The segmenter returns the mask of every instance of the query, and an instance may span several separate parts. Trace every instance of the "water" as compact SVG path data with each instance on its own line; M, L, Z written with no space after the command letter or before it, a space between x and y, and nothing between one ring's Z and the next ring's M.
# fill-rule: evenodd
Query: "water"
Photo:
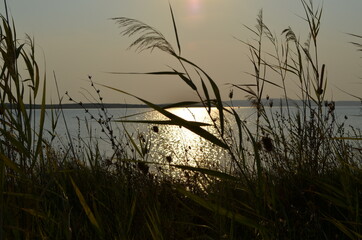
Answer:
M127 123L115 122L119 119L124 119L123 116L133 116L126 119L139 120L167 120L167 118L160 114L147 108L143 109L137 108L131 109L108 109L106 113L97 109L90 109L87 113L83 110L79 109L68 109L64 110L66 124L60 119L56 129L57 137L61 140L55 140L55 144L65 149L69 138L68 131L76 149L83 146L85 142L93 140L93 143L97 142L103 155L110 156L114 153L107 129L103 127L104 133L101 127L105 125L104 119L112 118L112 130L114 135L119 142L126 143L127 133L132 137L139 148L143 147L147 148L149 152L145 156L144 160L163 163L165 161L177 164L187 164L192 166L196 166L201 162L207 162L211 164L218 164L212 160L225 158L225 151L195 134L185 128L177 126L153 124L131 123ZM169 110L169 111L178 116L190 121L195 121L212 124L212 122L207 112L204 108L178 108ZM204 127L213 134L217 134L214 128L210 127ZM140 155L135 151L129 153L140 160ZM51 123L47 120L45 128L51 130ZM217 111L213 108L211 116L217 117ZM127 147L129 151L133 148L130 142ZM248 108L243 111L246 113L253 110Z
M222 163L221 159L225 159L227 154L225 151L188 130L182 127L176 126L149 124L112 122L107 130L107 119L117 120L125 116L133 116L127 119L140 120L168 120L164 116L147 108L135 108L131 109L109 109L105 111L97 109L91 109L87 112L82 109L68 109L64 110L64 115L67 125L60 116L56 131L57 137L54 141L56 147L66 149L69 142L67 133L69 132L76 149L83 150L86 145L98 144L102 155L110 157L114 152L110 139L109 130L111 130L116 141L125 143L126 135L125 129L134 140L135 144L141 148L147 149L148 153L144 156L144 160L159 162L161 163L170 162L178 164L187 164L193 166L197 166L201 163L214 167L218 164ZM356 106L340 106L335 109L338 122L343 123L347 130L352 126L358 128L362 128L362 115L360 107ZM212 121L204 108L176 108L168 111L187 120L207 123L212 124ZM255 109L247 107L234 108L242 120L246 122L248 128L254 129L256 116ZM235 122L231 119L229 124L226 129L234 132L237 128ZM51 131L51 123L50 112L48 111L46 124L45 128ZM130 142L128 146L131 155L132 154L139 159L140 155L137 151L132 151L132 145ZM269 115L273 114L280 110L279 106L272 109L266 109ZM216 109L212 109L211 117L216 119L218 114ZM217 136L216 129L209 127L204 128ZM49 140L52 136L48 135ZM287 109L283 109L285 113Z

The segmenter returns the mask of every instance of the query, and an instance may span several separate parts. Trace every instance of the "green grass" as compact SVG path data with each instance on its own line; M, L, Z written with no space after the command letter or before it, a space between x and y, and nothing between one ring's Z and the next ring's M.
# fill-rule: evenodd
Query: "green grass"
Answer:
M149 156L150 142L123 129L123 136L115 136L115 123L104 107L99 87L89 78L103 120L97 123L114 151L112 158L102 156L88 124L90 140L72 138L69 133L62 150L55 145L57 122L66 120L62 109L51 111L50 139L46 137L44 129L46 89L46 76L42 75L36 60L33 39L17 40L15 25L3 16L0 34L1 65L0 94L0 239L360 239L362 234L360 202L362 185L361 155L356 153L360 146L358 131L350 133L344 126L336 121L334 103L325 98L327 83L324 64L319 62L318 41L322 9L313 7L312 2L301 0L309 33L305 42L300 42L291 28L287 28L279 38L264 23L262 11L258 16L256 28L247 27L255 42L239 41L249 49L254 80L251 84L231 84L230 100L234 91L243 91L257 111L255 130L250 130L235 110L224 104L216 81L196 64L181 55L181 45L172 7L170 11L177 42L176 51L159 30L137 20L126 18L113 19L124 29L124 36L139 36L131 46L140 51L157 49L171 55L180 64L169 69L145 74L178 76L199 98L199 102L209 111L212 130L203 123L182 119L169 111L146 100L110 86L103 86L134 97L170 120L164 121L147 121L151 126L174 125L184 127L228 153L228 169L208 168L199 163L195 166L155 163ZM281 114L282 109L268 113L273 104L267 97L268 87L282 88L287 109ZM286 89L291 80L299 82L300 95L303 105L294 110ZM34 103L42 103L40 121L34 121ZM174 178L164 168L180 172L186 178ZM229 131L229 118L236 122L236 131ZM152 165L162 168L158 174L149 170ZM269 72L277 73L278 79L269 79ZM190 105L190 101L174 104L180 107ZM265 45L272 46L273 52L265 52ZM217 117L211 115L211 108L217 109ZM19 66L25 66L26 71L19 71ZM25 102L30 104L30 109L25 110ZM60 107L63 97L58 93ZM79 106L87 110L80 101ZM90 114L91 121L97 119Z

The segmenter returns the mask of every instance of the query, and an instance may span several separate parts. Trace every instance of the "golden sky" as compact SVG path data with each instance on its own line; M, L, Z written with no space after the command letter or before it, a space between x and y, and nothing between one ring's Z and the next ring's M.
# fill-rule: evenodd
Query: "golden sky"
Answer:
M10 12L16 23L19 39L27 33L35 38L40 59L45 55L49 89L48 97L56 101L56 93L53 82L52 74L55 70L62 94L67 90L77 99L84 101L83 94L88 95L84 89L91 90L87 75L93 76L94 81L121 89L158 103L172 102L193 99L196 95L179 79L164 76L122 75L112 75L107 72L143 72L167 70L171 67L181 70L180 66L169 56L158 51L137 53L127 48L131 40L121 36L119 27L110 19L114 17L128 17L140 20L158 29L177 49L169 7L167 0L64 0L60 1L50 0L18 0L9 2ZM243 25L254 27L259 9L263 9L265 23L280 39L282 30L291 26L302 40L306 38L305 34L307 26L303 19L303 9L300 0L170 0L176 19L183 56L195 62L211 75L221 88L223 97L227 99L229 88L226 83L241 84L253 81L245 72L250 72L254 69L248 59L248 49L234 38L252 42L252 35ZM334 100L351 99L350 97L338 89L339 88L356 95L361 93L362 57L349 42L355 40L345 33L362 34L361 0L324 0L323 7L322 27L320 34L320 62L326 64L329 84L328 96ZM105 102L134 102L134 100L112 91L102 89ZM272 87L267 89L268 96L279 98L283 96L281 92ZM292 95L298 93L297 83L291 80L288 89ZM235 98L242 99L247 94L235 91ZM317 6L319 1L314 1Z

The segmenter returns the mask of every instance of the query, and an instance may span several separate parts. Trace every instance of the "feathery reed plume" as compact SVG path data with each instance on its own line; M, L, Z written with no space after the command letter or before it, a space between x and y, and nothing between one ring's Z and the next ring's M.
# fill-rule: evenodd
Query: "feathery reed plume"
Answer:
M160 50L168 53L175 56L175 52L172 46L166 39L162 33L156 29L138 20L122 17L112 18L113 21L114 19L119 26L120 27L125 29L120 33L124 36L130 37L137 34L141 35L129 46L129 48L136 47L136 50L139 51L159 49Z

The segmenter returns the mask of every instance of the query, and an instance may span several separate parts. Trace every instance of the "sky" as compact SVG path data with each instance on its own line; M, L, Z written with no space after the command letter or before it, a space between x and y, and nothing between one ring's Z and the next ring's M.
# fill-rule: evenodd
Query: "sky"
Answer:
M14 19L19 39L24 38L25 34L34 37L40 66L47 74L47 102L57 102L53 73L55 73L61 94L68 92L75 100L85 102L96 94L92 89L88 80L89 74L95 82L122 90L156 103L168 103L195 99L195 93L181 80L176 77L136 75L116 75L109 72L146 72L170 70L170 67L181 70L180 65L171 57L159 51L145 51L140 53L127 48L134 38L125 37L120 34L121 30L111 18L126 17L137 19L157 29L177 48L169 6L169 1L173 8L182 50L182 56L194 62L204 69L216 82L220 86L222 98L227 99L231 84L245 84L254 81L247 73L251 73L253 69L248 57L248 48L238 40L252 41L252 35L245 26L255 27L257 14L262 8L265 23L280 39L283 30L290 26L302 40L306 38L307 25L302 18L303 10L300 0L137 0L109 0L105 1L93 0L9 0L8 5L10 14ZM349 100L354 99L343 91L361 96L362 84L362 56L349 42L357 40L346 33L362 34L361 0L327 0L321 1L315 0L315 7L323 3L323 14L319 40L320 62L326 64L328 83L327 97L331 100ZM135 99L110 89L100 88L104 102L121 103L138 103ZM291 97L297 98L299 92L296 81L291 79L288 83L288 91ZM271 98L283 98L283 93L274 87L267 87L266 92ZM234 90L234 99L244 99L246 93ZM4 15L4 3L1 10Z

